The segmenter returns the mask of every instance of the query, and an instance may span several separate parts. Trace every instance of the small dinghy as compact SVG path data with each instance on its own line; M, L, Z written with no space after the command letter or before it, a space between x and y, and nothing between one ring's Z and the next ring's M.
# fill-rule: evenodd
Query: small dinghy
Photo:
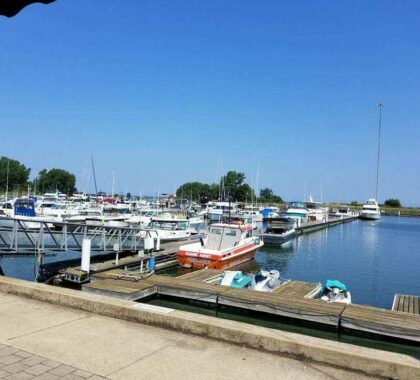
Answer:
M320 299L329 302L337 302L342 303L351 304L351 295L347 288L344 284L339 281L335 280L327 280L320 292Z
M282 281L280 277L280 272L276 270L267 271L261 270L258 274L254 276L251 285L251 289L258 291L271 292L275 289L286 283L291 280Z

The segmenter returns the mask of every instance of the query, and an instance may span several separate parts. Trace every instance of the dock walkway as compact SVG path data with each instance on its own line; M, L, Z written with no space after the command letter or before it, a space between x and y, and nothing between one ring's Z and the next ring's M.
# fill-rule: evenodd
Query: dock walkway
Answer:
M319 292L320 284L297 281L292 281L270 293L220 286L215 280L222 272L208 269L190 273L177 277L153 275L145 279L133 280L120 278L125 272L119 269L112 271L94 274L90 283L83 285L83 291L136 301L155 294L206 302L222 306L229 306L293 319L306 321L332 327L337 330L346 330L352 332L361 332L411 341L420 342L420 315L409 314L371 307L358 305L348 305L341 303L329 303L313 298Z

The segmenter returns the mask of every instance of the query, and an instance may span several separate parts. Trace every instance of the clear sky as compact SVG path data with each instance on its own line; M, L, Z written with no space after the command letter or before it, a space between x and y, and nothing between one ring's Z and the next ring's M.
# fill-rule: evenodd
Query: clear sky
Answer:
M111 192L112 170L116 172L116 190L148 194L171 191L186 181L214 182L221 159L225 170L243 170L252 185L260 162L259 188L269 186L286 200L303 199L306 177L307 191L319 200L322 180L324 200L363 201L373 194L375 188L378 111L376 106L379 100L384 101L380 201L390 197L400 198L404 204L420 205L420 130L419 126L420 88L420 1L322 1L144 0L58 0L53 5L32 5L12 19L0 18L0 154L23 161L35 173L44 168L60 167L76 173L80 190L92 190L88 156L94 156L99 189Z

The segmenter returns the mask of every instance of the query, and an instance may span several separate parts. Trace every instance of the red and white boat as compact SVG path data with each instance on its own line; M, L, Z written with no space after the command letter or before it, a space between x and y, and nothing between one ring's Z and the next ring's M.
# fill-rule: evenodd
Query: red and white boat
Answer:
M211 225L208 237L198 242L180 246L177 257L180 265L197 269L201 269L206 268L222 270L228 269L253 259L256 250L264 245L262 240L252 235L252 225L224 224L215 224Z

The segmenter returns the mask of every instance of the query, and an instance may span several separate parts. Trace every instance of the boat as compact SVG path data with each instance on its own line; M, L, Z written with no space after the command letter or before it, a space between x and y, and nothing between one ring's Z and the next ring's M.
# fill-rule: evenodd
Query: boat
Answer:
M266 229L262 236L264 243L267 244L284 245L292 241L296 237L296 232L293 221L291 219L283 217L274 217L272 218L264 218L264 224L266 225Z
M184 245L179 248L177 257L178 261L181 266L199 269L207 268L214 269L225 270L233 267L253 259L256 250L264 245L263 241L258 237L252 235L252 226L236 224L219 223L211 225L209 233L206 238L201 238L199 242Z
M381 218L381 212L379 206L377 202L374 198L370 198L365 205L363 205L362 211L361 211L359 216L361 219L370 220L377 220Z
M173 216L168 217L164 217L152 218L152 219L148 227L143 231L141 233L149 234L153 237L159 237L162 243L166 242L170 242L179 241L190 239L191 235L189 220L185 218L177 218Z
M17 199L10 201L5 202L2 207L3 212L1 213L0 226L5 227L13 227L15 220L19 222L22 226L28 229L39 229L41 222L47 223L48 228L53 228L53 223L61 221L61 219L53 217L37 216L35 210L35 203L33 199L25 198L17 198Z
M280 272L276 270L267 271L261 270L258 274L254 276L251 285L251 289L253 290L267 292L271 292L278 288L286 283L290 282L290 280L285 280L283 281L280 277Z
M345 285L339 281L335 280L327 280L325 284L320 291L320 299L327 302L336 302L340 303L351 304L351 294Z
M237 288L247 288L252 282L252 278L244 274L240 271L224 271L222 275L222 279L221 280L220 285L225 286L227 286Z
M210 222L219 222L225 217L239 213L238 205L237 203L225 201L221 201L219 202L211 203L209 202L208 206L207 217Z
M297 222L297 224L303 223L308 221L308 216L309 212L307 208L306 202L297 201L293 201L288 203L287 209L285 213L285 217L292 219Z
M329 217L335 218L339 218L343 219L344 217L357 216L358 214L352 210L349 206L345 205L344 205L339 206L339 207L331 209L329 213Z
M246 288L251 290L267 292L271 292L279 287L284 284L290 282L290 280L282 280L280 277L280 272L276 270L267 271L261 270L258 274L254 275L247 275L240 271L224 271L221 277L220 285L224 286L228 286L236 288Z

